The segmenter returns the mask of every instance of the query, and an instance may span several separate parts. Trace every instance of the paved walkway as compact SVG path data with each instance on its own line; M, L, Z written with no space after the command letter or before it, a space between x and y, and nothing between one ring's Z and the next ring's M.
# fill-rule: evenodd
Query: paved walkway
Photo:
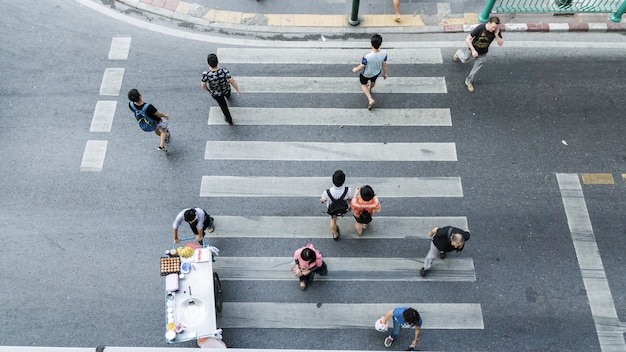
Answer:
M196 25L235 31L285 33L348 33L371 32L374 27L381 33L459 32L467 31L478 22L479 13L483 10L486 0L401 0L400 4L402 16L399 22L394 21L394 10L391 0L360 0L359 15L360 24L353 26L348 23L352 9L352 0L194 0L190 2L178 0L116 0L136 9ZM612 22L609 18L609 13L581 14L559 14L543 13L521 14L498 13L505 31L541 32L556 31L626 31L626 24L624 20L619 23Z

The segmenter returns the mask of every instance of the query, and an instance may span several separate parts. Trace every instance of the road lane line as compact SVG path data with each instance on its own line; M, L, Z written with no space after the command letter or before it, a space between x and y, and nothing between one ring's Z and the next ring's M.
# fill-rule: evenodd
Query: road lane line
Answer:
M238 76L237 81L240 87L247 93L288 93L311 94L335 93L342 94L349 93L362 94L357 76L353 77L276 77L254 76ZM390 77L382 83L376 85L374 92L378 94L389 93L447 93L447 89L444 77Z
M324 261L328 266L329 274L325 276L316 276L315 280L326 281L366 281L370 282L379 281L408 281L412 282L431 281L441 281L472 282L476 280L474 263L472 257L457 257L449 256L444 260L436 260L433 264L435 269L425 277L419 277L419 270L423 266L424 258L418 257L410 259L402 258L348 257L330 257L325 256ZM226 257L220 256L215 262L214 267L222 280L263 280L290 281L296 279L290 270L293 257ZM423 244L423 253L428 252L428 244L426 239Z
M315 197L319 198L324 189L328 187L330 177L276 177L254 176L203 176L201 182L200 197ZM367 178L349 178L345 184L358 185L370 184L380 198L407 197L463 197L461 177L387 177L381 178L369 177Z
M329 221L329 216L311 216L307 217L293 216L253 216L249 217L212 215L215 219L215 235L220 238L287 238L291 239L300 238L307 239L330 238ZM468 228L467 218L463 216L455 217L408 217L376 216L362 237L358 237L354 228L354 218L349 214L344 217L338 218L337 223L342 230L341 234L342 238L359 238L359 240L376 239L417 239L424 240L429 239L428 232L435 227L452 226L464 229ZM319 214L326 214L326 205L319 205Z
M90 128L90 132L111 132L112 122L116 111L117 101L98 101L95 108Z
M608 173L582 173L581 176L583 184L615 184L614 179L612 174Z
M369 52L366 48L360 49L343 49L329 48L314 50L303 48L278 48L270 50L259 48L218 48L217 54L221 62L229 64L235 63L240 64L291 64L306 65L310 64L317 65L321 64L325 65L329 63L329 58L332 57L332 63L336 65L341 64L359 64L363 55ZM388 63L393 65L400 64L442 64L443 62L441 51L439 48L420 48L411 50L399 49L386 49L388 56Z
M236 120L237 125L302 125L311 126L315 125L374 126L452 126L450 108L436 108L428 109L424 108L410 109L374 109L365 114L364 109L320 108L265 108L243 107L230 107L230 111ZM211 106L209 112L208 125L224 125L224 117L219 107Z
M578 174L571 174L559 173L556 174L567 220L583 280L600 345L602 351L626 351L626 343L622 326L619 320L602 261L596 241Z
M110 96L118 96L120 91L124 73L125 69L123 68L106 68L103 77L100 88L99 95Z
M85 148L81 164L81 171L91 171L100 172L102 169L104 160L106 153L108 141L102 140L88 140Z
M422 329L484 329L481 305L470 303L365 303L357 304L327 303L284 303L262 302L224 302L222 312L217 316L218 326L222 328L319 329L372 329L375 320L390 310L400 306L412 307L418 310L423 320ZM294 279L294 289L297 289L297 280ZM309 317L306 319L294 319L294 317Z
M113 37L112 40L110 50L108 56L108 60L127 60L130 48L131 41L131 37Z
M207 141L205 150L204 159L209 160L270 160L293 161L457 161L456 147L454 143L368 143L294 142L254 141Z

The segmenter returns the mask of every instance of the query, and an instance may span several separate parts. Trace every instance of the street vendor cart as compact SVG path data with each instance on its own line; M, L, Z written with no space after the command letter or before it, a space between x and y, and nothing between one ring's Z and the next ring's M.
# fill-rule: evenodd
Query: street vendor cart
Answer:
M221 285L218 274L213 271L213 265L214 257L218 252L217 248L206 245L202 246L192 243L188 243L184 246L167 251L165 256L161 258L161 273L165 278L165 297L166 343L174 343L198 339L209 336L214 337L220 334L216 324L216 312L220 312L222 308L222 298ZM194 237L182 239L180 241L193 241Z

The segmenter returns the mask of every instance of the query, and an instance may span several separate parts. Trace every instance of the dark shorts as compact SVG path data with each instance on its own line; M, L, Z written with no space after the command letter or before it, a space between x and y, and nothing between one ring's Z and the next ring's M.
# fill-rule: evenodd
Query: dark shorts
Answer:
M360 83L363 85L365 85L369 82L367 81L375 82L379 74L378 74L374 76L369 78L364 76L363 76L362 72L359 77L360 79Z

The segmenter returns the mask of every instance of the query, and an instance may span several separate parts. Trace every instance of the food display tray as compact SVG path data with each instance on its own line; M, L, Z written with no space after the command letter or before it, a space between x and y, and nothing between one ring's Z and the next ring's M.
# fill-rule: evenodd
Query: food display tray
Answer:
M161 264L161 276L165 276L172 273L180 273L181 265L180 257L161 257L160 266Z

